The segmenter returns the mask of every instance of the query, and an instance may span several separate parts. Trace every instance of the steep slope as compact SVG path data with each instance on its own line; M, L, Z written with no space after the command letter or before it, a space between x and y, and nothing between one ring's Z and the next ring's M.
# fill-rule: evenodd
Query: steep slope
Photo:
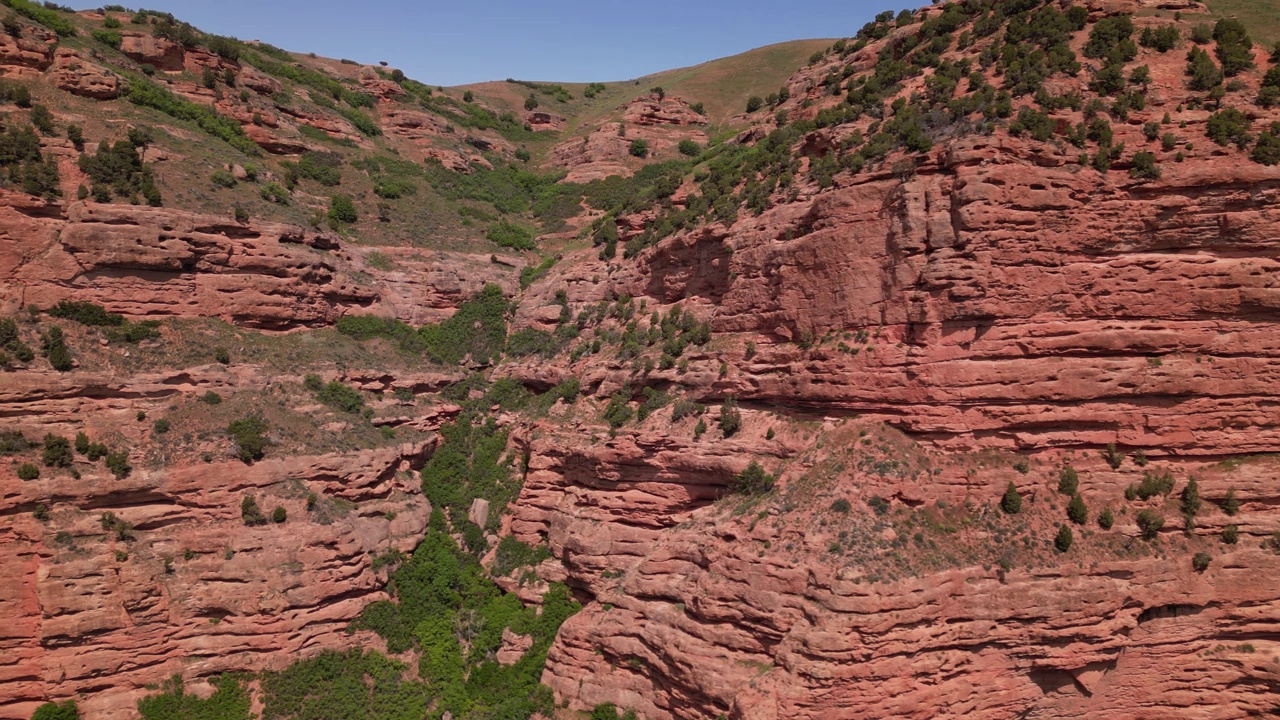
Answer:
M4 61L65 126L77 106L115 112L85 139L127 139L120 157L155 163L166 208L147 208L147 176L125 177L121 195L71 199L80 181L72 142L48 135L9 141L27 156L0 200L3 364L0 513L6 518L4 576L0 718L26 718L45 701L77 700L84 718L135 718L140 697L187 703L163 680L177 674L200 698L233 686L245 703L226 717L296 717L307 703L347 716L518 717L632 710L643 718L1250 717L1273 711L1280 684L1280 542L1276 484L1275 195L1280 186L1280 89L1268 51L1193 1L961 2L884 16L826 49L764 97L727 141L675 91L620 98L621 118L569 131L451 125L471 104L505 112L497 95L421 89L387 71L237 45L236 88L263 85L280 125L238 123L263 149L305 124L340 140L341 164L309 168L282 209L221 221L180 178L201 152L270 166L224 191L258 194L277 160L233 156L193 120L157 122L159 141L127 143L135 106L50 90L50 79L105 97L116 56L97 48L56 70L57 55L86 41L24 23ZM398 177L448 207L370 222L361 197L357 223L298 217L301 205ZM124 43L178 91L204 96L187 63L219 56L161 32ZM410 220L504 227L505 251L472 233L422 239ZM339 92L315 104L322 78L250 67L257 55L327 72ZM353 110L376 118L382 136L346 131ZM555 86L511 83L540 101L558 104ZM108 30L101 14L61 15L86 29ZM377 648L405 664L371 665L359 648ZM57 163L64 199L46 190L48 159ZM455 172L430 160L449 151L463 156ZM644 139L657 155L631 154L631 141Z

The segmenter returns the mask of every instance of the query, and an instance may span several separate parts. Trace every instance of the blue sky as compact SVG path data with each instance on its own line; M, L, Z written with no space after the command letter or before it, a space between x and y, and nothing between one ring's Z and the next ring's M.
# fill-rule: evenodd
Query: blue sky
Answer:
M897 0L650 0L622 3L597 0L457 0L447 3L398 0L145 0L144 7L170 12L206 31L269 42L287 49L371 63L383 61L428 84L451 85L508 78L574 82L627 80L662 70L691 65L785 40L850 36L879 11L926 3Z

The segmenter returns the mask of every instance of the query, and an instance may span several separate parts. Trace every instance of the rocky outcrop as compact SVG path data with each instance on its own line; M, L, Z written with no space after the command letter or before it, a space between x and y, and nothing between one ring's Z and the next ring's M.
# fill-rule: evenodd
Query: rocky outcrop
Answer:
M43 71L53 63L54 46L41 37L27 36L15 37L3 32L0 36L0 67L4 67L4 75L20 76L33 71Z
M629 176L633 171L630 165L634 163L630 148L635 140L644 140L648 145L648 152L653 155L674 155L680 140L692 140L704 145L708 140L701 128L706 124L705 118L690 109L688 103L676 97L661 98L655 94L636 98L624 108L622 121L604 123L585 136L572 138L557 145L550 152L548 162L551 166L569 169L566 182L588 182L613 175Z
M122 91L122 83L119 77L102 66L88 61L77 51L67 48L58 48L55 54L54 71L54 82L61 89L74 94L101 100L109 100L118 97Z
M318 647L346 647L361 641L345 629L367 603L384 596L371 564L372 556L388 548L411 550L424 530L429 508L412 481L396 471L421 465L431 446L423 445L345 455L263 461L249 467L237 461L136 471L127 480L110 479L88 469L80 481L65 477L18 481L9 466L0 471L0 512L18 519L3 529L6 552L0 560L0 613L10 620L0 638L0 718L26 718L41 702L78 696L82 713L105 719L136 717L136 703L148 687L178 673L194 679L231 671L284 667L299 652ZM253 495L268 513L277 506L287 509L288 522L248 528L241 519L241 500ZM127 539L100 521L104 511L132 527ZM48 522L34 520L29 509L51 497Z
M5 280L0 302L11 311L23 306L48 307L63 299L88 300L133 316L214 316L250 326L280 328L331 322L350 308L372 303L377 292L357 285L340 274L336 237L293 226L268 223L238 224L226 219L173 210L80 202L63 208L12 192L0 198L0 214L7 234L0 236L0 274Z
M360 69L358 77L361 86L370 94L384 102L391 101L406 95L405 91L397 82L382 78L373 67L366 66Z
M128 31L121 31L122 41L120 50L131 59L141 64L151 65L154 69L170 72L181 72L185 66L185 53L182 45L147 33Z

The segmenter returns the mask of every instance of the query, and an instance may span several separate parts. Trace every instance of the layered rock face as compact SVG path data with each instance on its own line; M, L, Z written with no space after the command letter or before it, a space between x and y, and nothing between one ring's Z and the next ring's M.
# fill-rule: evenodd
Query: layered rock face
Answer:
M569 169L566 182L586 182L614 175L629 176L632 172L627 162L633 141L643 140L653 153L671 153L681 140L692 140L704 145L708 138L702 129L707 119L691 110L685 100L675 97L663 97L653 94L636 98L624 108L622 121L604 124L584 137L567 140L553 148L549 157L549 165Z
M216 317L251 328L284 329L328 324L346 314L374 309L418 323L440 321L489 281L513 288L509 272L483 258L385 248L397 258L398 268L390 271L368 270L378 275L377 282L361 284L352 278L353 257L340 249L338 236L284 224L259 222L238 224L224 218L166 209L77 202L65 207L13 192L0 195L0 279L0 310L10 314L28 306L47 308L63 300L90 301L134 317Z
M90 471L82 477L19 482L8 470L0 476L0 512L20 518L3 529L6 552L0 563L0 612L10 619L0 637L0 718L25 718L46 699L78 697L85 717L132 718L147 688L171 676L208 677L230 671L282 668L298 655L316 648L352 646L366 639L348 634L347 627L368 602L384 597L371 557L390 548L411 551L425 528L429 507L406 470L421 466L432 446L420 445L350 454L269 460L247 467L237 460L135 472L123 481ZM254 496L268 514L278 505L295 521L246 528L240 503L245 495ZM115 390L121 397L176 390L171 378L139 379ZM49 498L55 499L51 520L63 529L55 542L29 511ZM40 403L42 416L55 418L46 398L59 393L54 389L5 400L9 409ZM108 512L138 539L120 537L101 517ZM319 498L324 521L308 521L312 493ZM68 391L61 404L87 402Z
M1082 167L1073 148L1004 134L948 137L928 154L837 177L829 190L806 185L761 212L668 238L613 269L586 253L558 268L526 298L521 321L537 325L554 289L564 289L575 311L624 294L662 312L675 303L712 324L718 339L681 368L655 369L643 376L647 387L682 387L712 407L731 394L742 404L745 426L730 439L715 432L696 440L692 418L673 424L663 418L612 438L594 428L537 428L530 437L530 475L509 527L525 541L546 540L561 563L542 567L544 578L566 580L591 602L562 628L543 679L579 710L609 701L652 718L1132 718L1237 718L1271 712L1280 688L1280 594L1268 580L1280 565L1270 534L1280 526L1273 461L1247 458L1280 446L1274 409L1277 215L1273 209L1280 171L1203 139L1210 109L1188 109L1183 59L1144 55L1154 77L1145 112L1115 126L1115 142L1143 148L1142 122L1162 121L1197 147L1153 180ZM557 373L531 365L512 372L541 385L573 374L603 397L638 381L631 362L589 355ZM1053 546L1067 497L1057 495L1058 468L1073 465L1092 514L1065 555ZM779 475L779 493L763 500L723 499L751 458ZM791 111L811 117L821 109L823 66L793 78ZM814 130L797 147L807 168L841 144L851 127ZM1016 532L996 504L1009 481L1032 502ZM1135 499L1128 487L1167 470L1175 480L1175 495ZM875 456L863 445L884 425L907 434L894 453ZM1194 476L1207 508L1187 520L1177 495ZM1145 540L1137 517L1145 510L1169 519L1154 540ZM1109 442L1141 459L1112 468L1099 454ZM1219 509L1233 489L1246 505L1236 516ZM1066 110L1054 118L1060 133L1085 119ZM1135 4L1095 3L1102 14L1135 9ZM919 470L900 471L904 456L928 458ZM1105 532L1095 522L1104 507L1115 516ZM620 219L621 227L644 227L650 217ZM588 281L611 270L609 289ZM1263 126L1273 115L1251 109Z

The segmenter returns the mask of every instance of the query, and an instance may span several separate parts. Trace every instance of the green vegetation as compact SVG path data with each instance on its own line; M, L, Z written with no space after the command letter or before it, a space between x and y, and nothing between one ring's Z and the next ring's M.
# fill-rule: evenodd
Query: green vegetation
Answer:
M64 437L46 433L43 440L42 462L47 467L57 467L66 468L71 467L73 460L72 447L70 442Z
M139 700L138 707L142 720L249 720L251 699L247 688L234 676L225 675L210 681L216 691L206 699L201 699L197 696L185 693L180 676L174 676L161 687L162 693Z
M41 336L42 355L48 359L52 368L58 371L65 372L71 370L74 365L70 351L65 342L64 332L57 326L52 326Z
M38 467L31 463L22 463L16 470L17 477L21 480L28 481L38 479L40 475L40 471Z
M649 145L647 141L642 139L637 139L632 141L629 147L629 154L635 157L644 158L648 156L649 152Z
M465 533L470 528L472 537L478 535L478 545L468 548L474 551L484 549L481 530L497 531L500 513L518 493L522 480L511 473L511 458L503 458L508 438L508 431L499 428L493 420L465 413L455 421L441 428L442 444L421 472L423 491L434 507L446 513L453 526ZM493 510L490 515L488 528L478 528L467 519L471 505L479 497L489 501Z
M1072 466L1064 466L1059 473L1058 492L1069 496L1073 496L1077 494L1079 485L1077 472Z
M210 108L190 102L175 95L160 85L144 78L132 78L127 99L134 104L155 109L173 118L190 122L208 134L226 142L238 150L248 155L259 155L260 151L256 144L246 137L240 124L233 120L219 115Z
M35 22L53 31L61 37L70 37L77 34L75 25L59 11L58 7L47 2L43 5L27 0L2 0L4 5Z
M1060 525L1054 541L1055 548L1058 552L1063 553L1067 552L1073 544L1074 538L1071 528L1067 525Z
M1114 524L1114 516L1110 508L1104 508L1098 517L1098 526L1104 530L1108 530L1112 528Z
M62 703L48 702L38 707L31 717L31 720L79 720L79 715L77 706L74 700L69 700Z
M329 218L331 225L337 223L354 223L358 221L358 213L351 197L347 195L335 195L330 197L330 203L327 217Z
M1241 507L1241 503L1237 497L1234 488L1230 488L1221 504L1221 508L1226 515L1231 516L1235 516L1239 511Z
M80 168L89 177L93 184L92 193L97 202L108 202L112 196L136 202L136 196L141 195L148 205L157 207L162 205L162 196L155 182L155 177L151 166L143 163L135 143L122 139L111 145L105 140L101 141L95 154L81 154L79 161Z
M367 608L355 626L371 629L384 637L392 653L416 647L422 654L418 669L425 689L440 701L436 712L448 712L457 717L498 718L526 717L534 712L552 713L550 693L538 684L547 651L560 624L579 608L563 585L555 585L544 595L542 614L523 607L515 596L503 594L486 575L472 554L460 550L449 535L444 513L438 510L432 514L427 535L409 559L393 572L387 587L397 600L374 603ZM489 658L501 643L502 632L507 629L534 637L533 647L514 665L505 668ZM413 708L415 718L422 716L422 708ZM291 709L285 709L279 716L292 715ZM273 717L270 706L265 716ZM264 686L271 692L270 680ZM312 682L307 685L330 685Z
M1010 481L1002 498L1000 504L1001 509L1007 514L1014 515L1020 512L1022 505L1022 497L1018 492L1014 483Z
M245 495L242 500L241 507L242 520L246 526L261 526L267 524L267 519L263 514L255 498L249 495Z
M492 225L485 236L499 246L520 250L533 250L537 248L533 240L534 236L534 231L522 225L509 222L505 219Z
M1123 462L1125 457L1124 453L1118 449L1114 443L1108 443L1103 452L1103 457L1112 469L1119 469Z
M1146 27L1141 34L1139 42L1143 47L1151 48L1163 53L1170 51L1177 45L1181 38L1181 33L1176 25L1171 24L1156 28Z
M1190 50L1187 57L1188 65L1186 73L1190 78L1187 85L1190 89L1198 91L1207 91L1222 84L1224 75L1206 51L1194 46Z
M1217 42L1216 53L1221 63L1224 76L1233 77L1254 66L1251 49L1253 44L1243 23L1236 19L1224 19L1217 22L1213 32L1213 37Z
M1157 495L1168 496L1173 490L1175 482L1171 474L1166 470L1161 472L1144 471L1142 482L1135 485L1130 485L1125 491L1125 497L1130 500L1137 499L1145 501Z
M1238 525L1231 524L1224 527L1221 534L1221 541L1225 544L1234 545L1238 543L1239 531Z
M359 391L341 382L335 380L328 383L319 389L316 396L319 401L339 411L349 413L360 413L365 407L364 401Z
M754 459L747 467L734 478L733 488L734 492L749 495L765 495L773 489L775 482L774 476L767 473Z
M736 398L730 396L725 399L721 406L721 411L718 424L722 432L726 438L730 437L738 432L741 427L742 421L741 415Z
M1194 570L1199 573L1206 571L1211 564L1212 558L1208 553L1202 551L1195 553L1192 559L1192 565Z
M237 457L246 462L260 459L264 456L266 446L268 442L265 435L268 430L267 424L260 417L251 416L236 420L230 423L227 431L233 442Z
M1067 507L1067 516L1070 521L1078 525L1083 525L1087 523L1088 517L1088 509L1081 495L1077 493L1072 498Z
M264 699L263 720L327 720L334 718L350 718L362 720L419 720L426 717L430 696L422 682L404 680L405 666L376 652L355 649L347 651L326 651L315 657L296 663L279 673L264 673L262 680Z
M1158 511L1148 508L1140 511L1136 517L1136 521L1144 539L1149 540L1153 540L1157 537L1165 522L1165 518Z

